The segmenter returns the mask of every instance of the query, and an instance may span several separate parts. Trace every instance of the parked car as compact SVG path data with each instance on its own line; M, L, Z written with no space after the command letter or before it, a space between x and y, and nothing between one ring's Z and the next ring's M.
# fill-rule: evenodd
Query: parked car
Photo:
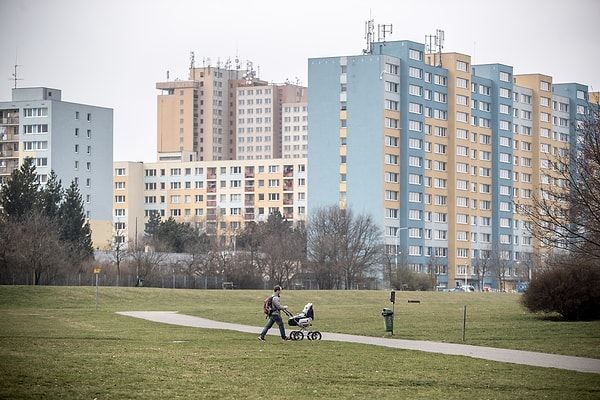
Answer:
M460 286L447 290L450 292L473 292L475 291L474 286L470 285L462 285L464 286Z

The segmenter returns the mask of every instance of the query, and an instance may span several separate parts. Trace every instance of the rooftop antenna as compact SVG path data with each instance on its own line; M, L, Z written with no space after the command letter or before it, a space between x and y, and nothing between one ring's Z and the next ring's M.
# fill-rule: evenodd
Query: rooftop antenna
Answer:
M365 22L365 33L366 45L366 49L363 50L363 54L371 54L372 52L373 35L374 27L374 21L373 19L369 19L369 20Z
M248 85L252 85L253 80L255 77L255 72L253 68L253 64L251 61L247 60L246 65L246 72L242 77L246 80L246 84Z
M442 67L442 52L444 45L444 31L436 28L436 35L425 35L425 51L428 53L433 53L434 57L434 65L438 67Z
M385 43L386 34L392 34L392 30L393 26L391 24L387 25L386 24L380 25L378 23L378 41L381 42Z
M192 80L195 81L195 54L192 50L190 53L190 69L192 73Z
M444 37L445 35L443 30L437 29L436 30L436 44L439 56L439 67L442 67L442 52L444 45Z
M17 86L17 81L22 80L23 80L22 78L18 78L17 69L17 68L21 66L22 65L17 64L17 60L18 58L16 54L15 57L14 71L11 78L8 78L13 81L14 81L14 87L16 90Z
M166 73L166 78L168 82L169 80L169 70L167 70Z

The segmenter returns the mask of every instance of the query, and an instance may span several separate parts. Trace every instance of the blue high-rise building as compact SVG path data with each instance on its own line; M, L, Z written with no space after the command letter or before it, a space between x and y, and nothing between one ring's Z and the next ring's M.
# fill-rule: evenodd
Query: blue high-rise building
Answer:
M511 66L500 64L472 65L470 55L438 52L412 40L370 44L369 50L360 55L309 59L308 218L318 208L334 205L361 213L369 213L381 228L387 259L396 266L436 276L439 287L464 285L503 290L516 289L518 281L527 281L547 250L532 234L528 220L516 210L515 204L527 205L555 181L550 162L552 155L569 150L575 137L574 121L586 113L587 86L575 84L553 85L552 77L540 74L515 75Z

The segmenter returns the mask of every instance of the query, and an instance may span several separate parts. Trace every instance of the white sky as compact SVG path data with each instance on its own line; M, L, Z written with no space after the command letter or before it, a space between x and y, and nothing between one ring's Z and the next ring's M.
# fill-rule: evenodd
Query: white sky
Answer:
M201 66L204 58L211 58L213 64L238 56L244 64L247 59L260 68L260 78L272 82L281 83L288 79L307 85L307 58L360 54L366 46L364 27L366 19L374 19L375 24L393 25L393 34L386 37L388 41L407 39L423 43L426 35L434 35L437 28L445 31L444 51L470 54L474 64L500 63L513 66L515 73L540 73L553 76L555 82L576 82L588 85L594 91L600 91L600 0L379 0L367 1L321 0L287 1L283 0L241 1L170 0L1 0L0 5L0 101L10 101L14 63L18 63L18 87L43 86L61 89L63 101L77 102L114 109L114 161L156 161L156 82L166 81L166 72L170 70L170 80L187 78L191 50L195 53L196 66Z

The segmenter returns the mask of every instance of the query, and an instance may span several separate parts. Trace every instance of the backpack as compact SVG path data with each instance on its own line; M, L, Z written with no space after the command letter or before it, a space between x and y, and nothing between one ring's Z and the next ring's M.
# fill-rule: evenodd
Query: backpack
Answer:
M271 315L271 313L273 310L272 308L273 296L271 295L264 300L263 310L267 317Z

